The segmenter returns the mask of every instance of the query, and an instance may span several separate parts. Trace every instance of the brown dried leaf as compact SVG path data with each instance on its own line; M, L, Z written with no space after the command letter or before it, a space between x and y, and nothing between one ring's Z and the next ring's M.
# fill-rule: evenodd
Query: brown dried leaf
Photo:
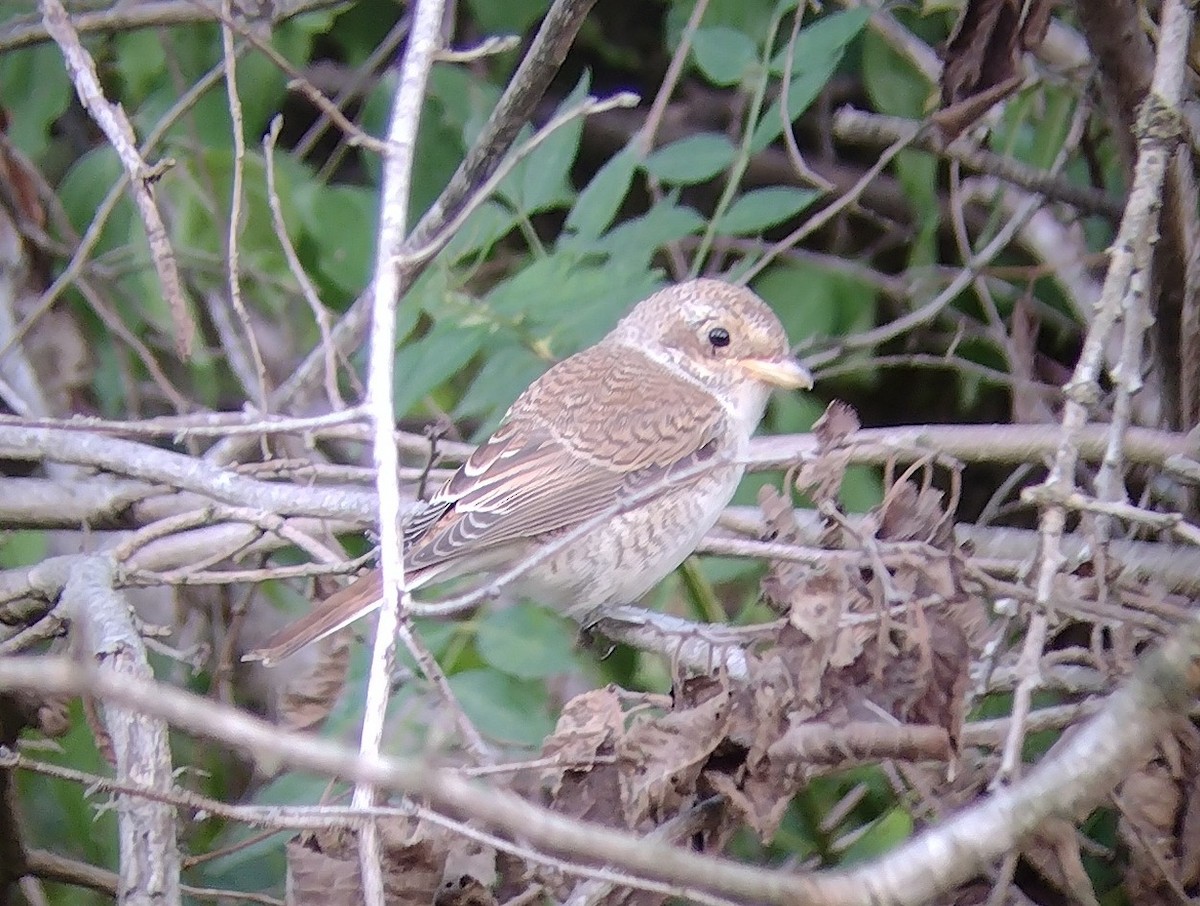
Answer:
M770 539L785 542L795 541L799 536L799 527L795 517L795 512L792 501L771 485L762 485L757 495L757 501L763 515L764 523L767 528L766 536Z
M786 665L796 697L802 701L812 703L820 702L823 681L834 654L844 662L854 659L861 651L861 644L873 631L867 626L838 628L842 615L852 609L852 599L861 599L861 594L850 582L845 570L834 566L824 572L812 572L808 568L790 569L785 564L776 564L762 582L762 594L787 615L795 634L781 633L776 649L768 655L760 669L775 662Z
M1076 829L1072 823L1062 818L1050 818L1034 834L1030 843L1022 851L1023 856L1054 887L1069 894L1071 901L1082 906L1099 906L1092 883L1084 867Z
M600 762L596 756L615 756L617 741L625 734L624 717L619 698L610 686L575 696L564 708L553 733L543 744L543 756L558 757L563 766L552 771L549 776L551 807L564 814L615 827L625 827L625 813L622 803L621 772L615 761Z
M942 74L942 108L932 117L948 141L957 136L991 106L1008 95L1020 85L1019 63L1021 52L1036 48L1045 37L1055 0L968 0L943 52L945 63Z
M875 514L879 524L878 539L889 541L918 541L931 544L947 550L952 544L952 521L946 518L945 506L942 493L931 487L919 490L913 482L903 481L892 485Z
M322 723L329 714L343 691L348 674L350 647L348 634L340 633L331 637L317 648L318 654L310 669L288 682L279 696L279 720L285 727L296 730L312 729Z
M457 878L448 880L444 883L433 901L434 906L494 906L497 901L492 892L476 879L468 875L464 875Z
M1126 779L1119 788L1120 815L1117 832L1128 848L1129 865L1126 876L1126 884L1129 889L1145 892L1144 902L1152 902L1152 891L1159 891L1163 901L1169 901L1172 882L1177 884L1178 864L1176 849L1175 826L1184 803L1181 789L1163 759L1156 759Z
M40 229L46 226L46 212L37 192L37 179L27 161L7 147L0 147L0 183L6 187L7 200L14 208L19 217ZM7 133L8 120L6 116L0 128Z
M603 688L589 691L574 697L563 708L553 733L545 740L542 750L543 758L557 757L561 762L577 767L590 767L598 753L612 754L616 740L625 733L625 718L618 695L612 685Z
M655 718L639 720L616 745L621 781L621 798L627 825L635 829L648 817L658 823L662 817L673 815L696 795L696 782L705 763L727 734L731 710L729 690L719 687L706 701Z
M835 400L828 405L826 410L814 424L812 429L821 449L828 452L842 445L849 437L860 429L861 423L855 410L848 404L839 400Z
M356 832L343 828L332 828L294 838L287 846L289 906L327 906L331 903L362 903L363 899ZM383 865L386 902L391 906L428 906L442 888L446 861L450 842L445 831L411 820L382 821L378 824L383 848Z
M1014 384L1014 391L1011 395L1012 421L1016 424L1044 423L1051 420L1052 414L1045 398L1039 394L1021 392L1017 389L1021 383L1037 384L1038 339L1040 330L1040 315L1033 303L1031 294L1025 294L1018 297L1014 303L1007 357Z
M704 778L714 792L725 797L729 803L728 807L740 822L752 829L761 841L768 842L773 838L800 783L789 781L778 772L765 773L755 776L744 778L740 784L732 777L725 773L707 772Z
M796 475L795 486L809 494L815 502L834 502L849 463L850 452L842 448L845 440L858 429L860 425L857 415L851 407L841 401L833 401L812 428L818 444L816 455L805 462Z
M1194 887L1200 880L1200 787L1193 776L1185 791L1187 801L1179 840L1180 856L1179 873L1181 882L1187 887Z
M807 576L804 581L790 590L789 621L812 641L827 641L837 635L839 623L847 604L850 593L849 583L844 570L832 569L824 572Z

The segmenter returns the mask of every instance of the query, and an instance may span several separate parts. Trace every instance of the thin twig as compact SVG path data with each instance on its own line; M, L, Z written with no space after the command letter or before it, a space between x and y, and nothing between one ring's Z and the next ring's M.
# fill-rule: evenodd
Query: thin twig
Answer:
M402 505L398 475L398 454L393 435L397 309L403 289L397 255L404 242L418 127L428 76L440 43L445 0L417 0L393 105L384 162L380 220L372 290L367 404L373 427L373 460L377 471L383 599L371 658L359 752L365 759L377 759L384 728L397 633L402 618L406 620L410 600L406 582L400 528ZM385 906L381 843L375 823L369 823L360 830L360 863L364 900L372 906ZM375 788L367 783L355 786L354 806L363 807L374 805Z
M83 47L60 0L40 0L46 30L60 47L79 99L105 134L127 173L131 192L147 234L147 242L164 297L172 312L176 333L177 350L184 359L190 355L195 329L180 280L174 254L166 228L151 192L151 185L160 172L147 165L139 153L132 126L119 105L112 104L105 98L92 58Z

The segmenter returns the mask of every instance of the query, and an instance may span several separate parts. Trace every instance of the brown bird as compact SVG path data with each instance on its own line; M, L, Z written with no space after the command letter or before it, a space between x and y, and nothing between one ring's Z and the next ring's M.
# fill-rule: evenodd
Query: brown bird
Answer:
M743 457L773 387L810 388L812 377L789 353L788 337L776 315L752 291L710 278L670 286L642 301L600 342L553 366L516 399L497 430L411 519L404 531L406 581L411 590L435 581L512 566L572 530L580 534L514 581L514 588L529 598L553 606L587 626L608 607L634 603L692 553L728 503L744 473ZM319 604L311 613L281 630L248 658L274 662L340 629L379 606L382 574L376 569Z

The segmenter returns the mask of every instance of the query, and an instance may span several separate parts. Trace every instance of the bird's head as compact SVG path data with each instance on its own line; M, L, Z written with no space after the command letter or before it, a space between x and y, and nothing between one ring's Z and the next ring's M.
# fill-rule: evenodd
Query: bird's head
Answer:
M638 347L654 359L683 371L714 391L758 384L765 390L774 387L793 389L811 389L812 377L790 353L789 342L781 322L767 304L749 289L712 279L697 279L668 287L640 302L615 328L609 339Z

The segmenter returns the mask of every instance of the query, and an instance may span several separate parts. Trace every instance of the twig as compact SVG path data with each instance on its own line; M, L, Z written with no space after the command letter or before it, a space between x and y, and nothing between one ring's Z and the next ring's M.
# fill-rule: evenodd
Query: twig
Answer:
M108 102L100 85L93 60L80 43L60 0L40 0L46 30L59 46L81 102L105 134L129 177L130 189L146 230L148 246L157 272L164 297L171 309L175 325L177 350L184 359L190 355L195 329L182 287L167 231L149 188L160 172L148 166L139 153L133 129L121 108Z
M945 144L934 132L920 132L912 143L912 147L957 162L970 171L988 174L1052 200L1070 204L1084 212L1101 214L1115 221L1121 216L1124 206L1121 199L1100 189L1075 185L1059 175L1032 167L982 148L965 135ZM844 141L872 146L886 146L904 137L916 124L903 118L880 115L845 107L837 111L833 120L834 136Z
M228 284L231 304L242 325L254 367L256 383L244 385L247 393L257 393L257 410L267 412L267 382L266 369L249 314L242 298L240 282L240 234L243 226L244 176L246 147L241 103L236 82L236 56L232 29L229 24L233 0L221 0L221 16L222 64L224 70L228 108L230 113L234 151L229 221L226 242Z
M397 254L404 242L417 133L427 79L440 43L445 0L417 0L393 105L384 162L380 220L372 290L367 404L373 427L373 460L377 471L383 599L371 658L359 752L364 759L377 759L384 728L397 633L410 605L403 558L403 543L400 527L402 504L398 475L398 454L393 435L396 326L396 312L403 291ZM360 863L364 900L372 906L385 906L381 843L376 824L368 823L359 831ZM353 800L355 807L373 806L376 794L373 785L356 784Z
M106 8L80 12L73 16L74 29L81 34L99 32L108 35L140 29L213 21L217 19L216 11L209 5L191 0L150 0L150 2L131 4L115 4ZM0 32L0 53L46 42L52 38L44 23L32 18L21 18L8 21ZM337 6L341 0L290 0L270 6L272 27L308 12Z
M36 459L95 466L116 473L196 492L233 505L245 505L282 515L308 515L338 518L353 510L368 520L374 509L371 494L359 490L281 485L249 479L192 457L123 440L61 430L32 429L0 425L0 456L20 460Z
M346 405L338 386L337 351L332 341L329 311L321 301L316 289L303 267L287 232L276 184L274 158L275 145L282 127L282 116L277 115L272 120L268 133L263 139L263 146L268 198L274 230L291 272L312 312L320 333L322 349L324 353L324 376L325 390L330 406L336 411L346 410Z
M741 276L741 280L747 283L760 273L776 258L828 223L845 209L857 203L865 190L891 162L894 157L907 147L917 136L920 128L914 127L909 134L898 140L882 152L878 160L845 192L782 239L770 246L759 260Z

